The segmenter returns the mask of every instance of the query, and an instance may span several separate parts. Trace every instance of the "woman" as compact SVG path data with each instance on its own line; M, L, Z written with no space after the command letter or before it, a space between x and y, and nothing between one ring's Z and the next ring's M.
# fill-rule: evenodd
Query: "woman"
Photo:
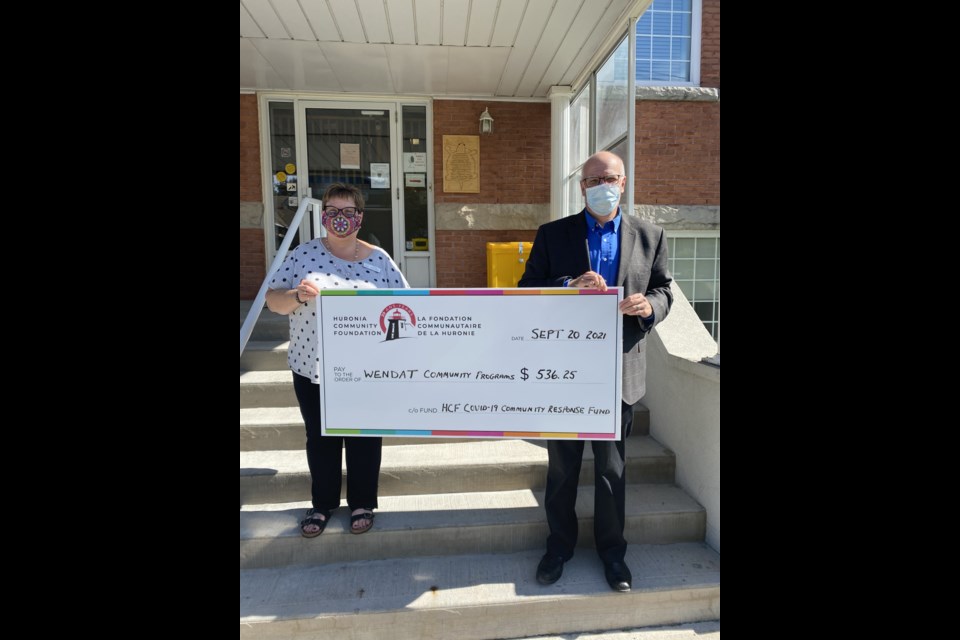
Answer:
M289 254L270 282L266 298L267 307L274 312L290 316L290 338L288 363L293 373L294 387L306 428L306 451L312 482L312 507L300 523L301 534L308 539L320 535L328 522L331 511L339 507L341 490L341 448L346 445L347 483L347 502L351 512L351 533L366 533L373 525L381 457L382 438L322 436L320 417L320 355L316 350L316 298L320 289L410 288L404 276L386 252L357 238L363 217L364 199L356 187L335 182L324 193L322 223L328 235L298 246Z

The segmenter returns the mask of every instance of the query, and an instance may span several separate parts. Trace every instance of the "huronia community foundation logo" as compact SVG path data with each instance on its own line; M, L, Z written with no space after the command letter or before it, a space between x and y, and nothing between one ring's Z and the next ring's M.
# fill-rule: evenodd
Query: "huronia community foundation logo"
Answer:
M385 335L384 342L402 338L423 337L439 337L443 338L476 336L483 323L474 321L473 317L468 315L427 315L418 317L410 307L400 303L394 303L387 306L381 311L378 324L368 321L366 316L354 317L335 317L334 320L353 321L353 324L335 324L335 335ZM379 327L379 334L375 331Z
M404 337L401 332L406 333L408 327L416 327L417 323L415 314L408 306L398 303L388 305L381 313L379 323L381 331L386 334L385 340L390 341Z
M333 315L331 335L347 337L364 336L385 336L385 341L392 341L400 338L413 337L418 326L418 320L412 309L402 304L391 304L382 310L379 317L379 322L376 322L376 316L372 322L368 315Z

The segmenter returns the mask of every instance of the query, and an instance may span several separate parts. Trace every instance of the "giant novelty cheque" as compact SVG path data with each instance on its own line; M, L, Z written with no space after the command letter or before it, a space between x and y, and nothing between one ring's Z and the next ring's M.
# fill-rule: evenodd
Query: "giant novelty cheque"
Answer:
M622 317L618 309L623 289L613 288L604 293L581 289L520 289L447 290L443 289L323 290L317 299L322 377L321 396L323 433L340 435L554 439L618 439L620 435Z

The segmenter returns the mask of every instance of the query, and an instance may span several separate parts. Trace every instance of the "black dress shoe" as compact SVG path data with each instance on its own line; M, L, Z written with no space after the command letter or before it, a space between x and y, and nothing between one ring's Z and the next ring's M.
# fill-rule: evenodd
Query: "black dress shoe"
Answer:
M561 577L563 569L564 559L560 556L545 554L542 558L538 565L536 575L537 581L541 584L547 585L555 583Z
M615 562L605 563L605 576L608 583L612 589L621 592L627 592L631 590L632 575L628 567L622 562L613 561Z

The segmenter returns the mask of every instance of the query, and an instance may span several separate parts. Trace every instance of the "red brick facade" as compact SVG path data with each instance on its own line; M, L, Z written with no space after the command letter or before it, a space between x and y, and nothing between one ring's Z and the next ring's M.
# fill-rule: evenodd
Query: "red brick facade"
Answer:
M701 86L720 88L720 0L703 0L702 4L701 73Z
M443 100L434 100L434 128L435 204L450 203L508 204L512 203L541 204L550 202L550 130L551 108L549 103ZM486 288L486 242L533 241L536 230L436 230L437 288ZM494 120L494 133L480 135L480 192L468 194L443 193L443 135L479 135L479 116L487 107Z
M434 135L433 142L435 177L435 203L478 203L489 204L512 203L541 204L550 202L550 130L551 108L549 103L442 100L437 99L433 104ZM475 135L480 135L480 192L467 194L443 193L443 135ZM479 134L479 117L486 106L494 120L494 132L490 134Z
M513 230L449 231L437 230L436 237L437 288L485 288L487 281L486 242L533 242L536 230Z
M637 104L636 126L634 198L635 203L683 205L720 205L720 105L715 102L684 102L642 101Z
M240 94L240 202L262 202L259 136L259 128L257 96L249 94Z
M258 108L256 95L240 94L240 202L251 202L262 203ZM265 263L264 238L262 229L239 228L240 248L240 300L254 299L264 277L266 268Z
M265 275L265 255L263 231L259 229L248 229L240 228L239 232L240 246L240 300L252 300L257 293Z

